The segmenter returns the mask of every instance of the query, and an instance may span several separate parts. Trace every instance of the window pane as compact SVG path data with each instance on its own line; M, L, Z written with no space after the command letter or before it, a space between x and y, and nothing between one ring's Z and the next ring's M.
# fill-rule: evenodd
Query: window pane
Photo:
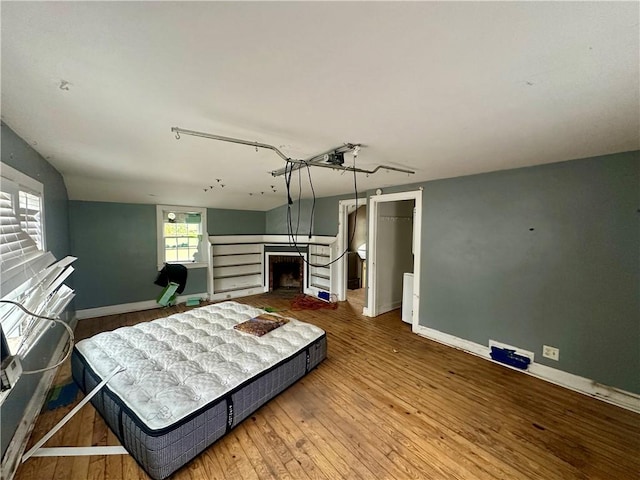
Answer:
M165 247L165 262L178 261L177 254L177 246L175 237L170 237L164 239Z
M170 250L168 249L172 249L175 250L177 247L177 242L175 237L168 237L170 238L165 238L165 249Z
M165 261L168 262L175 262L179 260L178 258L177 251L174 247L173 249L167 249L165 252Z
M186 262L190 261L188 251L188 237L176 237L177 253L177 260L179 261Z
M177 237L176 239L178 248L182 248L190 246L189 245L189 238L187 237Z
M176 226L176 235L181 236L186 236L188 233L188 228L186 223L177 223Z
M164 225L164 235L165 237L174 236L176 235L176 224L166 222Z
M200 234L200 224L188 224L188 231L189 235L194 235L196 236Z

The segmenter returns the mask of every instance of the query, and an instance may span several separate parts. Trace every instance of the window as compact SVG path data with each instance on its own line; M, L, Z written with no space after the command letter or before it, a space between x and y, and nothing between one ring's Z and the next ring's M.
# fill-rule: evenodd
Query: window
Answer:
M2 247L0 255L2 263L13 257L29 255L39 251L44 251L46 247L45 243L43 213L43 185L20 172L2 163L2 168L0 172L1 181L0 190L0 209L2 220L1 230L2 240Z
M159 205L157 209L158 237L158 269L162 268L164 263L181 263L188 267L207 267L208 256L206 218L206 208L179 207Z
M68 257L57 263L55 257L49 252L45 252L43 184L2 163L0 174L0 297L20 303L34 313L46 316L56 317L64 310L73 297L73 291L62 282L74 271L70 265L76 258ZM0 307L0 323L12 354L24 355L49 326L48 322L40 322L13 305L2 303Z
M43 241L42 220L41 216L42 206L42 199L40 193L35 193L24 190L19 190L19 209L20 223L22 230L28 234L34 241L39 250L44 250Z

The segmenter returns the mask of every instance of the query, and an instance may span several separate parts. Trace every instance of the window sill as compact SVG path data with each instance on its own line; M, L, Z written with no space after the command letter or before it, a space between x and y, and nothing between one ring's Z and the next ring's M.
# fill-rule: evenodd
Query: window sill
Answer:
M208 264L204 262L167 262L165 263L172 264L179 264L184 265L187 269L206 268L208 267ZM159 271L163 268L164 264L162 264L158 266L158 271Z

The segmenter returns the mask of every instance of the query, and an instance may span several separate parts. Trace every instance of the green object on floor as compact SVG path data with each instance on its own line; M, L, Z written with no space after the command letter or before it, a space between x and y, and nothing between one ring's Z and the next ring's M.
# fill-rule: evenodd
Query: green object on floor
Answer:
M190 307L192 306L196 306L200 305L200 299L198 298L188 298L185 305Z
M163 290L157 300L157 303L165 307L171 305L175 304L176 296L176 291L179 286L177 283L170 282Z

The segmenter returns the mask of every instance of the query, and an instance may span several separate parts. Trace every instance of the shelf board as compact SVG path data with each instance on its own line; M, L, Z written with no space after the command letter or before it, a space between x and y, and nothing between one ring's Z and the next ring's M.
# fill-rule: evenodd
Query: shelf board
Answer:
M255 242L251 241L253 242L235 242L215 243L211 243L211 245L215 247L218 246L225 246L246 245L261 245L265 243L263 242Z
M310 277L322 278L320 279L330 280L330 276L315 273L311 273Z
M213 253L212 257L218 257L237 256L256 255L261 255L261 252L250 252L246 253L237 253L217 254Z
M256 284L258 285L252 285L230 288L226 289L216 290L214 288L214 294L224 293L236 291L246 290L248 289L261 288L264 286L260 284Z
M214 281L217 280L231 278L235 278L249 276L260 275L263 273L261 272L251 272L247 273L242 273L231 275L214 276Z
M261 267L262 263L260 262L252 262L250 263L241 263L225 265L214 265L213 267L214 269L223 268L234 267L243 266L260 265Z
M329 289L330 288L326 286L313 283L311 283L311 287L317 288L324 291L328 291Z

